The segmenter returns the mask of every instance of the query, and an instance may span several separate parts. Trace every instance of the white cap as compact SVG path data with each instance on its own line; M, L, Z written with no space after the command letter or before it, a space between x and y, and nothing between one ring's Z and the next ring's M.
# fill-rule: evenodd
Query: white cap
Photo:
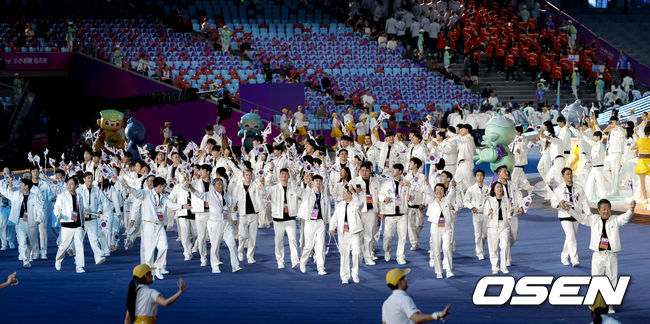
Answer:
M600 79L604 78L603 77L602 73L601 75L598 75L599 80Z
M578 68L576 67L575 66L573 70L575 71L578 71Z
M450 49L450 47L449 46L445 46L444 50L445 49Z
M572 24L572 21L570 20L567 21L569 22L567 23Z
M546 82L546 80L542 78L541 77L540 82Z

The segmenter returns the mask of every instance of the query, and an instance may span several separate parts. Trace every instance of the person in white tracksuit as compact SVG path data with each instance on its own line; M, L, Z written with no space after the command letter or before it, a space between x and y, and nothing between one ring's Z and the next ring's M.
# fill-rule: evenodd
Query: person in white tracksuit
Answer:
M479 169L475 171L475 184L474 184L468 188L464 196L464 206L472 211L474 234L475 252L478 259L482 261L485 257L484 250L484 245L487 234L487 223L483 211L483 207L489 195L490 190L489 186L484 184L485 172Z
M577 233L579 224L577 220L574 216L575 213L581 214L590 210L588 200L581 186L573 182L573 173L572 169L567 167L562 170L562 174L564 179L564 183L558 186L554 191L551 201L551 206L558 209L558 217L565 234L565 239L561 255L561 262L565 265L570 265L569 260L575 268L580 264L577 249Z
M579 145L579 149L580 159L578 166L577 178L576 182L583 186L587 184L587 178L591 169L591 166L589 162L589 156L591 151L591 147L586 139L592 139L594 131L590 128L588 122L581 122L579 130L573 127L569 128L574 136L580 139Z
M196 218L195 222L197 231L197 238L195 244L197 246L200 257L201 266L208 266L208 258L207 246L206 244L208 235L207 228L207 224L209 217L209 204L196 196L194 193L191 196L192 213L194 213ZM212 167L207 164L200 165L199 172L200 178L191 182L191 186L198 192L206 192L210 191L210 175L212 171Z
M457 166L454 177L459 187L459 190L465 191L473 182L472 175L474 167L474 162L473 158L476 148L474 139L471 134L472 128L469 124L460 124L458 128L457 144L458 150L457 161Z
M99 195L100 199L98 209L100 213L98 221L98 237L99 245L102 251L102 256L105 257L110 256L111 246L115 246L117 241L114 234L119 234L119 232L114 232L115 225L112 225L116 222L119 224L121 217L120 202L121 196L112 182L108 179L103 178L103 175L100 174L97 180L99 184Z
M425 207L423 195L428 185L424 175L420 171L423 161L416 157L412 157L409 162L409 171L404 178L405 186L408 187L406 195L407 195L407 204L408 208L407 213L407 227L408 237L411 244L411 250L415 250L419 249L420 245L419 241L420 233L423 227L424 223L423 211Z
M322 183L322 177L316 173L311 179L310 187L305 190L297 215L300 219L304 220L305 224L303 228L305 232L305 244L301 253L300 266L301 272L305 273L307 263L313 251L314 257L319 275L325 275L325 240L326 226L329 222L331 205L325 187Z
M147 264L156 268L154 276L160 280L165 279L163 275L169 273L166 269L166 262L168 246L167 237L165 229L167 221L166 208L170 208L175 210L183 208L188 209L192 208L189 204L181 205L172 202L163 192L166 186L166 179L157 176L153 181L153 189L143 189L141 190L128 187L128 184L124 183L127 187L134 198L142 201L142 215L141 242L143 253L143 257ZM154 261L154 250L159 250Z
M506 259L510 249L510 223L508 220L513 214L513 205L505 195L505 191L503 185L499 182L494 182L491 187L490 196L487 200L483 209L483 212L486 217L487 225L487 229L488 245L492 274L497 274L499 270L505 274L509 273Z
M606 195L605 181L603 172L604 162L606 156L606 152L604 146L601 141L602 139L602 133L599 131L595 131L591 140L586 138L585 139L592 147L589 158L589 163L591 167L585 186L585 193L588 199L592 199L596 193L598 199L604 199Z
M514 168L512 174L512 182L516 185L523 190L527 191L529 195L532 194L533 188L530 184L527 178L523 168L528 164L528 158L527 160L529 140L521 136L523 132L523 127L519 125L515 127L517 135L516 137L510 145L510 148L513 153L515 157L515 163Z
M634 213L636 202L632 201L628 210L623 214L615 216L611 215L611 203L606 199L601 199L598 203L598 215L592 214L588 211L582 214L576 213L575 216L581 224L591 227L591 233L589 249L593 251L591 267L591 276L606 275L614 288L616 286L618 277L618 253L621 249L619 228L629 222ZM614 311L610 305L610 313Z
M192 258L192 250L194 242L196 238L196 232L195 215L189 210L182 209L174 211L178 224L178 229L181 240L181 244L183 248L184 261L190 261ZM176 185L172 190L169 196L169 199L178 204L182 205L191 203L189 192L183 189L183 185ZM177 173L174 170L175 178ZM177 176L181 176L179 172Z
M396 257L398 264L406 264L405 248L407 239L407 230L408 220L406 216L407 208L405 202L407 195L408 187L405 186L402 177L402 173L404 169L402 164L397 163L393 165L390 178L386 179L382 184L379 194L379 199L382 203L381 206L380 217L384 217L384 231L383 248L385 253L384 258L386 262L390 262L390 256L393 238L396 232L398 236L398 243L396 253Z
M338 233L338 244L340 255L340 277L343 284L348 284L351 275L354 283L359 283L359 265L361 258L361 245L363 226L360 214L362 203L352 195L351 187L347 186L343 193L343 200L337 203L334 212L330 221L329 231L329 235L332 236ZM350 254L352 254L352 267L350 267Z
M498 181L504 186L504 197L510 202L513 207L513 212L508 217L510 235L509 244L509 248L507 251L506 265L509 266L512 264L511 250L518 237L518 214L523 214L524 210L522 207L523 198L520 191L516 185L509 180L510 174L506 166L501 166L497 168L496 172L498 176Z
M257 180L253 180L252 170L247 169L243 171L243 182L236 183L232 192L234 211L238 212L239 216L239 234L238 257L239 261L243 261L244 253L244 249L247 249L247 261L251 264L256 262L254 257L256 246L259 216L263 209L265 190L264 186L265 182L265 178L261 177Z
M61 230L60 234L61 240L55 259L55 268L57 271L61 269L61 264L70 245L74 243L76 273L84 273L85 259L83 240L84 235L83 230L83 226L85 219L82 213L85 209L88 214L89 212L83 205L84 202L77 193L78 182L77 178L73 176L66 180L66 191L58 194L54 207L54 214L61 223Z
M19 260L23 262L23 268L27 269L31 267L31 261L39 257L38 225L44 221L45 216L42 196L39 190L35 187L30 179L22 178L18 191L13 188L13 178L9 178L7 182L0 183L0 195L7 197L11 203L11 209L8 221L15 224L16 236L18 243Z
M360 176L355 178L350 181L350 185L355 191L358 200L362 202L361 216L363 223L363 256L366 265L376 265L374 260L378 259L374 256L375 236L377 232L379 206L380 202L378 197L381 184L377 177L371 176L373 167L372 162L368 161L364 161L361 165L359 172Z
M99 239L98 241L99 232L97 218L101 200L99 189L93 185L94 178L92 173L88 172L85 172L83 178L83 184L77 188L77 193L83 202L83 209L82 214L85 218L84 223L84 231L88 238L94 257L95 263L98 265L104 263L106 260L99 246ZM90 213L86 213L87 210Z
M30 170L33 186L39 190L43 199L43 206L45 215L44 222L39 223L38 228L40 251L40 259L44 260L47 259L47 250L48 232L49 228L48 223L52 209L52 194L50 190L50 186L45 179L46 177L40 174L39 166L31 166ZM39 180L43 179L43 181Z
M187 175L188 184L186 188L200 199L208 202L209 206L209 217L207 225L210 238L211 247L210 252L210 261L212 269L212 273L220 273L218 253L218 246L223 238L229 250L232 270L232 272L237 272L241 270L237 256L237 249L233 224L235 227L237 222L236 213L232 212L233 202L229 194L225 193L223 179L217 178L212 181L212 188L207 192L201 192L196 190L189 183L189 175Z
M285 232L288 238L292 268L297 268L300 264L297 242L297 235L296 218L298 210L298 197L302 195L301 188L291 181L289 171L286 167L280 170L278 183L270 187L267 191L267 195L270 196L272 217L275 236L275 253L278 269L284 269L284 258L285 254L284 241Z
M544 179L547 184L553 182L558 183L562 182L561 171L565 166L566 160L563 149L564 149L564 144L563 140L555 135L554 128L550 121L546 120L544 124L546 131L537 135L541 138L549 142L548 147L550 159L553 163L545 173L541 173ZM551 193L549 191L549 198Z
M427 211L428 220L431 224L430 241L430 258L429 265L435 268L436 278L442 278L442 266L440 256L440 252L444 253L444 260L447 278L453 277L452 266L451 235L452 231L451 224L455 221L452 213L456 208L453 203L446 194L447 190L443 183L439 183L434 186L433 191L429 188L425 197L429 203Z
M611 171L611 179L609 179L609 183L611 186L612 195L619 195L619 189L621 185L621 174L622 158L625 146L626 138L626 130L621 126L617 116L612 116L610 119L611 127L609 130L609 135L607 139L607 153L606 164L608 164ZM607 132L606 128L605 132Z

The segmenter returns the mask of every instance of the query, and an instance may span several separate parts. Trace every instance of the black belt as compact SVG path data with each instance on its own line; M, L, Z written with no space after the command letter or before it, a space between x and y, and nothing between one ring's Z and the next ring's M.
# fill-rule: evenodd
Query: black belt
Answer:
M410 205L407 207L412 208L420 208L421 205Z
M567 218L559 218L560 221L566 221L577 222L577 219L576 219L571 216Z
M594 165L596 166L591 166L595 168L599 167L603 167L605 165Z
M403 216L403 214L395 214L391 215L383 215L386 217L390 217Z
M457 162L457 163L461 163L465 161L466 160L462 159L458 161Z
M564 151L564 154L570 154L570 151Z
M516 165L513 167L518 168L524 168L524 166L522 165L518 166Z
M560 158L564 158L564 156L563 155L559 155L554 158L555 159Z

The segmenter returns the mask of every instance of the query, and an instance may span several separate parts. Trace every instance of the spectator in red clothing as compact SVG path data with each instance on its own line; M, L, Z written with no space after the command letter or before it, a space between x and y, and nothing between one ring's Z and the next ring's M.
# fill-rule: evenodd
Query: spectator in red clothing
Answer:
M563 73L562 68L559 62L555 62L553 65L552 70L552 77L555 85L556 83L562 79Z
M513 56L512 50L511 52L507 54L505 58L505 62L506 72L505 71L506 76L506 80L507 82L509 80L509 76L512 76L512 80L514 83L515 79L516 81L514 73L515 59L516 59L514 54Z
M506 48L506 47L502 40L496 47L495 50L496 66L496 70L499 72L503 72L505 64Z
M552 65L552 61L550 57L550 54L546 53L542 55L541 60L541 66L542 78L549 80L551 79Z
M539 70L539 55L535 52L530 52L528 56L528 62L530 70L531 76L532 81L535 82L537 79L537 74Z

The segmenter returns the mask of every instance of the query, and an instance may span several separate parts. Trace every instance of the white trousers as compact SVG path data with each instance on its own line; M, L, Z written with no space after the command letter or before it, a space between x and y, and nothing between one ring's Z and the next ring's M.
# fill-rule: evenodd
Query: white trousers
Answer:
M503 272L507 271L506 259L510 249L510 245L509 241L510 237L510 233L509 226L503 221L499 221L498 228L488 227L487 232L489 254L492 272L497 272L500 270ZM500 266L499 263L499 258L500 260Z
M84 226L85 234L87 234L90 245L93 252L95 263L99 262L102 258L102 251L99 246L99 239L98 241L99 231L97 222L96 218L92 220L86 220Z
M241 253L243 254L245 248L247 248L247 260L253 260L255 252L258 227L258 214L248 214L246 215L240 215L238 224L239 230L239 237L238 254Z
M166 265L166 259L168 248L168 244L167 237L164 225L146 221L142 221L142 226L141 245L142 247L144 263L149 265L158 269L165 269ZM154 252L157 248L157 255L154 261Z
M591 169L591 166L586 164L588 160L588 156L586 154L582 154L584 155L581 155L581 160L579 163L579 168L577 174L577 180L580 185L584 188L586 188L587 180L589 174Z
M268 203L264 202L262 202L262 206L260 210L258 212L258 227L260 228L265 227L269 227L271 222L270 208Z
M509 234L509 247L507 251L506 257L506 261L509 266L512 262L511 252L513 246L516 242L518 237L518 214L514 213L508 220Z
M58 248L55 260L56 264L61 264L69 247L70 247L74 241L75 256L75 262L76 268L83 268L85 265L85 258L83 241L84 237L84 231L82 227L74 228L61 227L60 238L61 236L61 243Z
M301 267L305 267L313 250L314 253L314 257L318 270L325 270L325 254L324 250L325 242L325 222L320 218L319 220L309 220L305 221L304 229L305 233L305 244L302 251L300 262Z
M616 252L604 251L593 252L592 258L591 269L591 275L594 276L603 275L607 276L613 286L615 287L617 283L618 275L618 258Z
M0 214L0 242L3 249L7 248L9 240L8 239L8 220L4 215Z
M444 267L448 272L451 271L453 262L451 239L451 230L446 227L438 227L438 223L431 223L430 236L430 260L433 260L435 273L438 275L442 275L442 265L440 256L441 252L444 253L443 257Z
M191 258L192 254L193 241L196 235L195 220L184 217L177 217L178 225L178 230L180 233L181 240L181 244L183 248L183 253L185 258Z
M465 160L459 164L454 175L454 179L455 179L460 188L463 192L473 184L474 180L473 171L474 165L473 161Z
M361 213L361 217L363 224L363 255L366 262L371 261L374 254L375 236L377 229L377 215L376 210L372 209L368 211Z
M545 177L547 182L550 182L551 179L554 179L556 183L560 184L563 181L561 173L561 170L565 167L566 161L564 157L557 157L552 160L553 161L552 165L548 170L548 172Z
M524 190L530 193L533 191L533 188L529 182L524 172L522 167L514 167L513 169L512 176L512 180L511 180L519 189Z
M300 261L298 254L298 250L296 234L296 224L295 220L283 221L278 221L274 220L273 222L275 237L275 254L278 265L284 265L285 250L284 245L284 240L285 232L288 239L289 244L292 267L299 265Z
M419 239L420 233L423 227L424 222L423 215L422 211L418 208L410 208L409 206L407 213L407 224L408 222L407 228L408 236L411 246L419 245Z
M389 257L391 252L392 246L392 241L396 231L398 236L398 241L396 255L397 260L405 261L405 249L407 238L407 231L408 219L404 214L400 216L390 216L384 217L385 226L384 231L383 248L385 252L385 255Z
M564 220L560 222L565 234L565 239L563 247L561 254L561 261L564 263L568 262L570 257L571 264L579 263L579 259L577 251L577 238L576 240L579 224L577 221L568 221Z
M305 224L305 220L298 218L297 221L298 221L299 233L298 243L300 248L304 247L305 233L305 227L304 229Z
M606 198L606 191L604 182L603 167L601 166L599 167L592 167L589 173L585 189L585 193L590 200L596 193L598 199Z
M207 241L208 235L207 224L209 217L209 213L200 212L195 214L195 221L197 233L197 238L195 244L197 245L200 257L201 262L207 262ZM218 246L219 242L212 242Z
M473 212L473 224L474 234L475 252L477 257L482 258L484 257L484 244L487 237L487 223L484 216L480 213L474 214Z
M618 193L621 185L621 163L622 153L618 152L608 152L609 157L606 163L608 163L611 170L611 178L609 179L611 187L612 193Z
M15 225L16 236L18 243L19 261L30 261L30 259L34 259L38 258L39 251L38 246L39 246L38 235L38 229L36 225L31 226L21 219L19 219Z
M218 248L222 239L224 240L229 250L232 269L233 271L239 268L239 262L237 258L237 246L236 246L234 229L231 220L207 220L207 229L209 233L211 246L210 251L210 262L213 270L219 270L219 265Z
M541 176L546 175L551 166L551 162L550 155L547 153L543 153L538 163L537 168Z
M351 274L352 278L358 278L359 269L359 265L361 258L361 242L362 236L361 232L353 234L348 232L338 234L339 240L340 264L340 278L344 281L349 280ZM350 267L350 254L352 254L352 267Z
M445 160L446 164L443 170L445 170L449 172L453 175L455 174L457 167L456 165L457 161L449 161Z
M47 222L43 223L40 223L38 226L39 237L40 249L40 256L44 258L47 254L48 229L48 225Z

